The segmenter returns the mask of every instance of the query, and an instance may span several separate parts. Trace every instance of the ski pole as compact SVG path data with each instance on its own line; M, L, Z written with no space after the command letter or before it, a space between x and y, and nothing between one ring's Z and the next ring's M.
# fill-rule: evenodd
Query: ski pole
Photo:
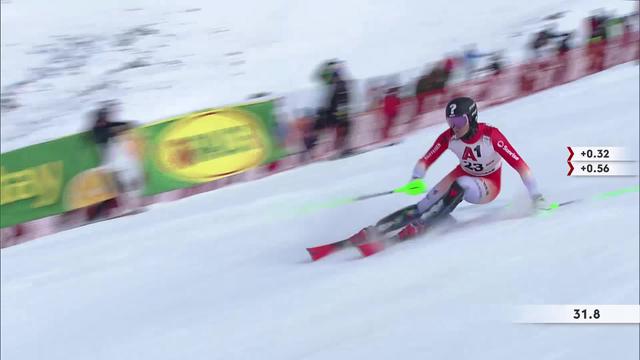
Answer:
M359 201L368 199L381 196L392 194L396 191L392 190L391 191L387 191L378 193L371 194L359 196L355 198L350 199L355 202L355 201Z
M423 194L426 190L426 185L422 179L415 179L405 185L400 187L393 190L377 193L364 195L351 199L353 201L359 201L368 199L376 197L388 195L396 193L403 193L409 195L418 195Z

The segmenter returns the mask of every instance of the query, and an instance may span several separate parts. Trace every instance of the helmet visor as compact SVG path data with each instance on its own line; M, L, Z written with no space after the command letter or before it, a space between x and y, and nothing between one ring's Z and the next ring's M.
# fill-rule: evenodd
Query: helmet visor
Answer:
M467 114L464 114L460 116L447 117L447 122L450 128L455 129L461 129L468 123L468 119L466 115Z

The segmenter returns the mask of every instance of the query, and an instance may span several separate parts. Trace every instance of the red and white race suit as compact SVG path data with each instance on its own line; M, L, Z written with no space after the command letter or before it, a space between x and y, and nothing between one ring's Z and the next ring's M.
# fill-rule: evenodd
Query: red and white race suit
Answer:
M465 190L464 199L469 202L479 204L490 202L499 194L500 188L501 169L502 159L518 172L530 195L535 198L539 193L536 182L527 164L499 130L485 123L478 123L476 132L471 138L463 140L455 138L453 131L449 129L443 132L424 156L420 158L413 171L413 178L422 178L429 167L449 148L458 158L460 163L432 189L418 205L420 211L424 211L440 198L450 187L455 180Z

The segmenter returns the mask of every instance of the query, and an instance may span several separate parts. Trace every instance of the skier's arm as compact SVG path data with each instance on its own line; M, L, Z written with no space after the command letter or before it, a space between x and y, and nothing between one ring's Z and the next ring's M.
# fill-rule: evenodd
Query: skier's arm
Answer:
M498 129L494 128L491 135L492 143L494 148L508 164L518 172L532 199L536 200L541 198L541 194L538 189L537 183L531 172L531 171L528 165L517 152L502 133Z
M442 133L436 140L432 146L423 157L419 159L413 170L412 177L414 179L419 178L423 178L429 166L431 166L444 152L448 147L449 142L450 138L450 132L449 130Z

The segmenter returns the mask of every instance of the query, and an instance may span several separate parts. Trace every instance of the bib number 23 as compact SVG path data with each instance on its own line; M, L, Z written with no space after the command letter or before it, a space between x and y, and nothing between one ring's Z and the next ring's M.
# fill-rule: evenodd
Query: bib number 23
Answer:
M482 164L480 163L475 163L467 161L464 162L464 167L470 170L478 172L481 171L483 171L484 168Z

